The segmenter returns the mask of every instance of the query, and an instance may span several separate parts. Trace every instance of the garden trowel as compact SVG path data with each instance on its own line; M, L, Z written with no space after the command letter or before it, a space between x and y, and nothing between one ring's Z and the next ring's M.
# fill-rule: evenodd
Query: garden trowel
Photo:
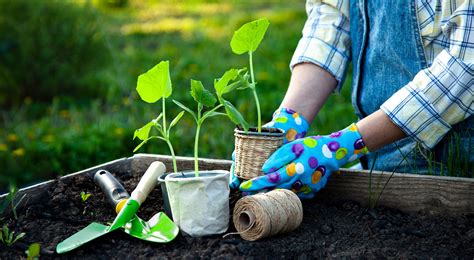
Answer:
M129 233L137 234L139 230L147 232L143 229L137 228L133 228L133 220L140 206L145 200L149 193L156 185L158 176L159 176L165 172L165 167L163 163L159 162L153 162L144 174L131 196L123 206L111 226L108 226L93 222L88 226L78 232L57 245L56 249L57 253L64 253L72 250L84 244L104 235L121 227L124 226L125 229L134 230ZM164 213L155 220L156 222L152 229L159 229L156 227L164 223L163 226L171 232L162 232L168 235L162 235L163 242L170 242L166 239L177 235L170 235L178 232L176 226ZM136 223L134 227L139 227Z
M136 216L128 223L123 227L123 231L126 233L143 240L162 243L171 241L177 236L179 229L174 222L171 221L162 211L153 216L150 220L145 221ZM99 170L93 177L96 184L100 186L105 195L106 199L114 208L118 214L130 196L128 193L116 178L112 174L105 170Z

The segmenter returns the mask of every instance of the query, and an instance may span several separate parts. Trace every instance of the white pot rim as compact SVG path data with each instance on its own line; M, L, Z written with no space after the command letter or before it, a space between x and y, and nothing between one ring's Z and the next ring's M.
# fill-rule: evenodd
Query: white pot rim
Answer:
M205 171L199 171L200 175L202 173L216 173L209 176L203 176L195 177L194 174L196 173L193 171L188 171L175 173L171 173L167 175L166 174L165 180L166 182L171 181L183 182L188 181L198 181L203 179L207 179L223 177L228 177L230 173L229 171L225 170L207 170ZM184 178L180 177L184 174L191 174L194 176L193 177L188 177Z

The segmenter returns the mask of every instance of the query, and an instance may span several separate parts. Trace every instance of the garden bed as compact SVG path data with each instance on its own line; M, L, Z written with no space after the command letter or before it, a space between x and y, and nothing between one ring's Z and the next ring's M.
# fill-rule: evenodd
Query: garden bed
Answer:
M120 180L128 191L132 191L149 164L155 160L164 161L170 170L170 157L146 155L138 155L118 160L58 179L24 189L18 193L17 198L23 197L17 208L18 220L10 214L4 220L15 232L25 232L26 236L10 248L0 245L0 258L11 259L25 256L24 252L30 243L39 242L42 248L41 258L85 258L180 257L255 257L281 257L285 258L308 257L368 256L377 257L450 257L474 258L474 179L410 175L406 174L372 173L372 189L368 188L368 172L345 170L331 177L327 188L312 199L303 202L304 216L302 225L294 232L254 242L243 241L238 235L193 238L181 235L169 244L156 244L142 241L117 231L64 255L54 254L56 245L63 240L94 221L102 223L111 222L115 216L114 210L107 204L101 191L89 177L100 168L106 168ZM163 210L160 190L158 186L150 195L138 213L144 220ZM230 168L230 161L202 159L199 167L204 170ZM379 206L374 209L367 208L369 197L377 199L382 187L390 177L389 182L378 201ZM189 158L179 158L179 169L193 169L193 161ZM81 199L81 191L90 192L91 196L84 204ZM231 209L238 198L238 192L231 194ZM231 225L229 232L235 231Z

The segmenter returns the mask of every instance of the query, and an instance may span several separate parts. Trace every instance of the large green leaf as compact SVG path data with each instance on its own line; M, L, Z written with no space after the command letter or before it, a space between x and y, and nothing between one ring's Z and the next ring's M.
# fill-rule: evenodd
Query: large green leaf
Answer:
M241 114L229 101L225 100L222 99L225 110L228 116L231 120L233 122L238 125L239 125L246 131L248 131L249 127L249 125L245 120Z
M215 79L214 83L214 87L218 96L219 97L220 97L224 94L230 92L233 88L229 86L229 82L233 81L237 77L239 73L239 69L228 69L220 79Z
M172 87L169 70L169 61L161 61L161 62L145 73L140 75L138 79L136 88L142 100L149 103L153 103L157 101L162 98L166 98L170 96L172 92Z
M241 54L249 52L253 52L257 49L263 38L270 23L266 18L262 18L245 24L236 31L235 31L230 44L233 52L237 54Z
M206 89L204 87L201 81L191 79L191 94L195 101L202 104L207 107L212 107L216 103L216 99L213 94Z
M146 125L136 130L135 130L133 139L135 139L137 137L141 140L146 140L149 136L150 131L154 124L153 122L148 122Z

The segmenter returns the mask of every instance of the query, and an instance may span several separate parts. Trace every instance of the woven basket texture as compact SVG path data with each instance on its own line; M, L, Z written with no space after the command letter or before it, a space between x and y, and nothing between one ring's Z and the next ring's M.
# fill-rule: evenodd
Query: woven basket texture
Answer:
M283 144L284 135L280 136L251 135L253 133L241 133L235 132L235 159L234 172L238 178L247 180L255 177L265 175L261 170L264 163L272 153L278 149Z

